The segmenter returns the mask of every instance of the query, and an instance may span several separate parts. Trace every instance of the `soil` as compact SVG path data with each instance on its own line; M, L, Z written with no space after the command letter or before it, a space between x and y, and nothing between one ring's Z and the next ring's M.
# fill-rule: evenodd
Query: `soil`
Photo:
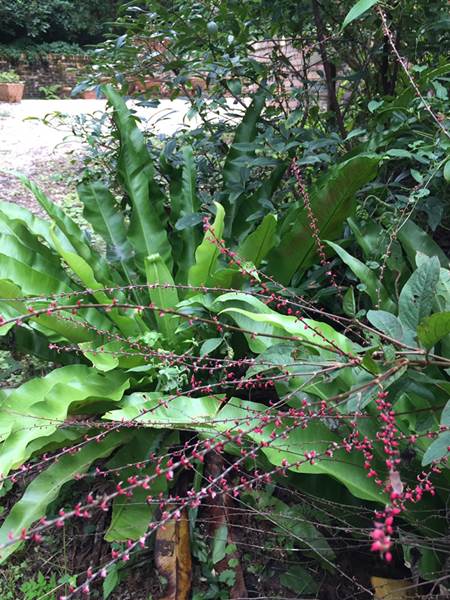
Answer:
M19 172L30 178L44 190L58 204L73 188L73 177L69 176L74 172L74 164L78 164L77 154L80 150L79 144L73 141L67 142L68 131L60 131L46 125L41 121L47 114L57 111L73 114L80 110L92 109L91 102L84 105L79 101L55 100L29 100L16 104L0 103L0 200L12 202L29 209L40 216L44 216L42 210L34 199L31 193L24 189L14 172Z
M83 100L57 99L55 100L26 100L16 104L0 103L0 200L12 202L29 209L40 216L44 216L42 210L29 192L25 190L12 172L19 172L27 176L40 186L53 201L60 203L65 196L74 189L77 172L80 168L80 157L82 153L81 143L73 137L70 124L70 118L76 115L89 115L98 111L103 112L106 106L106 100ZM131 106L146 123L146 128L151 129L159 135L171 134L183 125L188 107L187 100L178 99L174 101L162 100L157 108ZM61 129L46 125L43 120L59 113L68 116L67 125ZM188 126L196 126L196 121L190 121Z

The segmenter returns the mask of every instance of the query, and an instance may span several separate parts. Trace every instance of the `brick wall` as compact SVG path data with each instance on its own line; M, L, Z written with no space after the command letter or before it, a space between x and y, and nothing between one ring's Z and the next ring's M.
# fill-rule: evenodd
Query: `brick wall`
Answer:
M58 54L48 54L45 58L38 61L29 62L25 56L18 61L11 62L4 58L0 57L0 71L7 70L13 70L19 74L21 78L25 83L25 87L24 98L35 98L44 97L43 93L39 91L39 88L54 85L59 85L58 95L69 95L72 89L79 79L83 69L89 62L89 58L85 56L69 56Z

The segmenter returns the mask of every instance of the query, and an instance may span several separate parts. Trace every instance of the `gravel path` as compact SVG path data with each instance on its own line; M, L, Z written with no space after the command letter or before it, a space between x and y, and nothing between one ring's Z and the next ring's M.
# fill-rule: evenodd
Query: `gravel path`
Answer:
M74 188L74 176L80 167L81 144L71 138L70 125L61 130L49 126L40 121L47 115L58 112L72 116L103 111L105 107L105 100L61 100L25 100L18 104L10 104L0 103L0 200L10 201L25 207L42 216L42 211L31 195L24 189L10 171L18 171L26 175L41 187L56 202L61 202ZM188 102L184 100L161 100L159 108L137 108L136 113L147 121L157 133L172 133L181 126L188 108ZM196 122L189 122L189 126L194 126Z

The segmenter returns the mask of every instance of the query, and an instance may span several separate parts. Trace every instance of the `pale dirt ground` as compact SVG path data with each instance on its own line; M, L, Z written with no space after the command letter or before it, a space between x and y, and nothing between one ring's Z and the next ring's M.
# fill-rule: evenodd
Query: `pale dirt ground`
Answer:
M74 177L80 167L81 144L73 139L70 128L70 116L93 113L105 110L105 100L84 100L58 99L56 100L25 100L17 104L0 103L0 200L10 201L29 208L34 212L42 216L42 211L29 192L24 190L11 171L19 171L33 180L56 202L60 202L74 187ZM171 134L183 125L196 126L196 121L186 121L185 116L189 106L188 101L180 99L173 101L163 99L158 108L136 108L137 115L146 120L146 128L151 127L157 134ZM56 111L69 115L69 125L59 130L46 125L39 120Z

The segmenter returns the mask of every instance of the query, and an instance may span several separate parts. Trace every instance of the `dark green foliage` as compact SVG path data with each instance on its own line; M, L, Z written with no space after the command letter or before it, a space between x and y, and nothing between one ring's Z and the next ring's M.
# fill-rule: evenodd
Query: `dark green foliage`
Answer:
M22 38L28 38L38 42L52 42L56 41L75 42L81 44L92 43L100 41L106 29L106 23L114 18L121 0L104 0L100 2L95 2L91 0L76 0L76 2L69 0L9 0L0 2L0 42L9 42Z
M47 468L30 484L0 529L0 539L37 518L29 499L35 497L41 511L57 496L61 485L98 458L112 455L107 466L128 468L151 450L164 455L186 435L224 440L227 457L240 457L242 446L230 441L230 423L239 425L241 439L256 449L252 467L267 471L285 467L284 486L331 500L340 515L340 502L355 508L355 522L390 502L387 483L397 475L413 489L423 468L449 455L450 274L444 233L448 227L449 147L446 112L449 66L438 56L447 20L443 2L402 2L389 7L388 20L400 52L408 62L408 74L399 66L372 0L341 2L208 2L147 0L123 9L117 27L121 30L99 49L93 84L103 75L118 85L103 88L111 110L112 135L104 154L98 147L108 114L93 126L90 142L94 152L77 190L96 243L67 215L30 182L24 181L51 219L51 225L22 210L0 207L0 291L2 316L13 320L26 312L31 297L54 293L79 294L98 305L59 320L54 313L29 314L15 339L18 352L40 353L45 345L48 359L57 359L53 343L76 346L75 361L0 397L0 426L4 441L0 449L0 472L6 473L47 450L76 443L50 422L39 431L31 422L43 414L59 420L86 412L113 424L135 424ZM416 551L415 575L431 580L444 571L448 474L443 466L431 474L437 493L410 502L395 523L396 556L403 566ZM274 482L263 493L258 486L245 499L277 529L298 537L296 549L330 570L337 555L331 538L323 536L316 523L326 526L332 516L283 501ZM198 128L158 139L144 133L118 90L135 94L136 82L166 74L172 97L189 96L191 112L204 119ZM250 358L254 363L239 365L244 379L269 376L273 386L246 393L247 388L231 389L212 370L204 377L215 393L191 393L190 371L182 362L165 360L170 357ZM279 84L296 70L276 44L268 62L255 61L253 53L256 41L293 37L298 48L312 44L320 67L308 63L292 88L280 90ZM136 539L146 531L142 523L155 515L142 496L140 505L118 496L106 538L112 540ZM377 401L379 389L387 390L398 435L399 473L395 473L379 435L384 427ZM316 580L294 566L283 574L284 585L300 593L316 593ZM335 410L334 417L312 415L304 428L287 410L308 410L322 404ZM227 540L223 530L213 538L211 568L226 555ZM370 464L348 442L352 435L372 440ZM281 421L255 428L264 415L278 416ZM7 411L18 406L27 417L15 419ZM162 494L171 492L170 477L160 481ZM371 466L377 470L381 485L366 475ZM8 322L0 333L14 336L13 324ZM238 261L228 262L224 248L238 255ZM58 315L69 316L65 295ZM194 76L206 78L207 90L197 85ZM47 482L53 475L58 483L49 494ZM427 104L419 97L408 76L412 76ZM323 461L313 456L333 448ZM210 120L213 111L230 119Z

